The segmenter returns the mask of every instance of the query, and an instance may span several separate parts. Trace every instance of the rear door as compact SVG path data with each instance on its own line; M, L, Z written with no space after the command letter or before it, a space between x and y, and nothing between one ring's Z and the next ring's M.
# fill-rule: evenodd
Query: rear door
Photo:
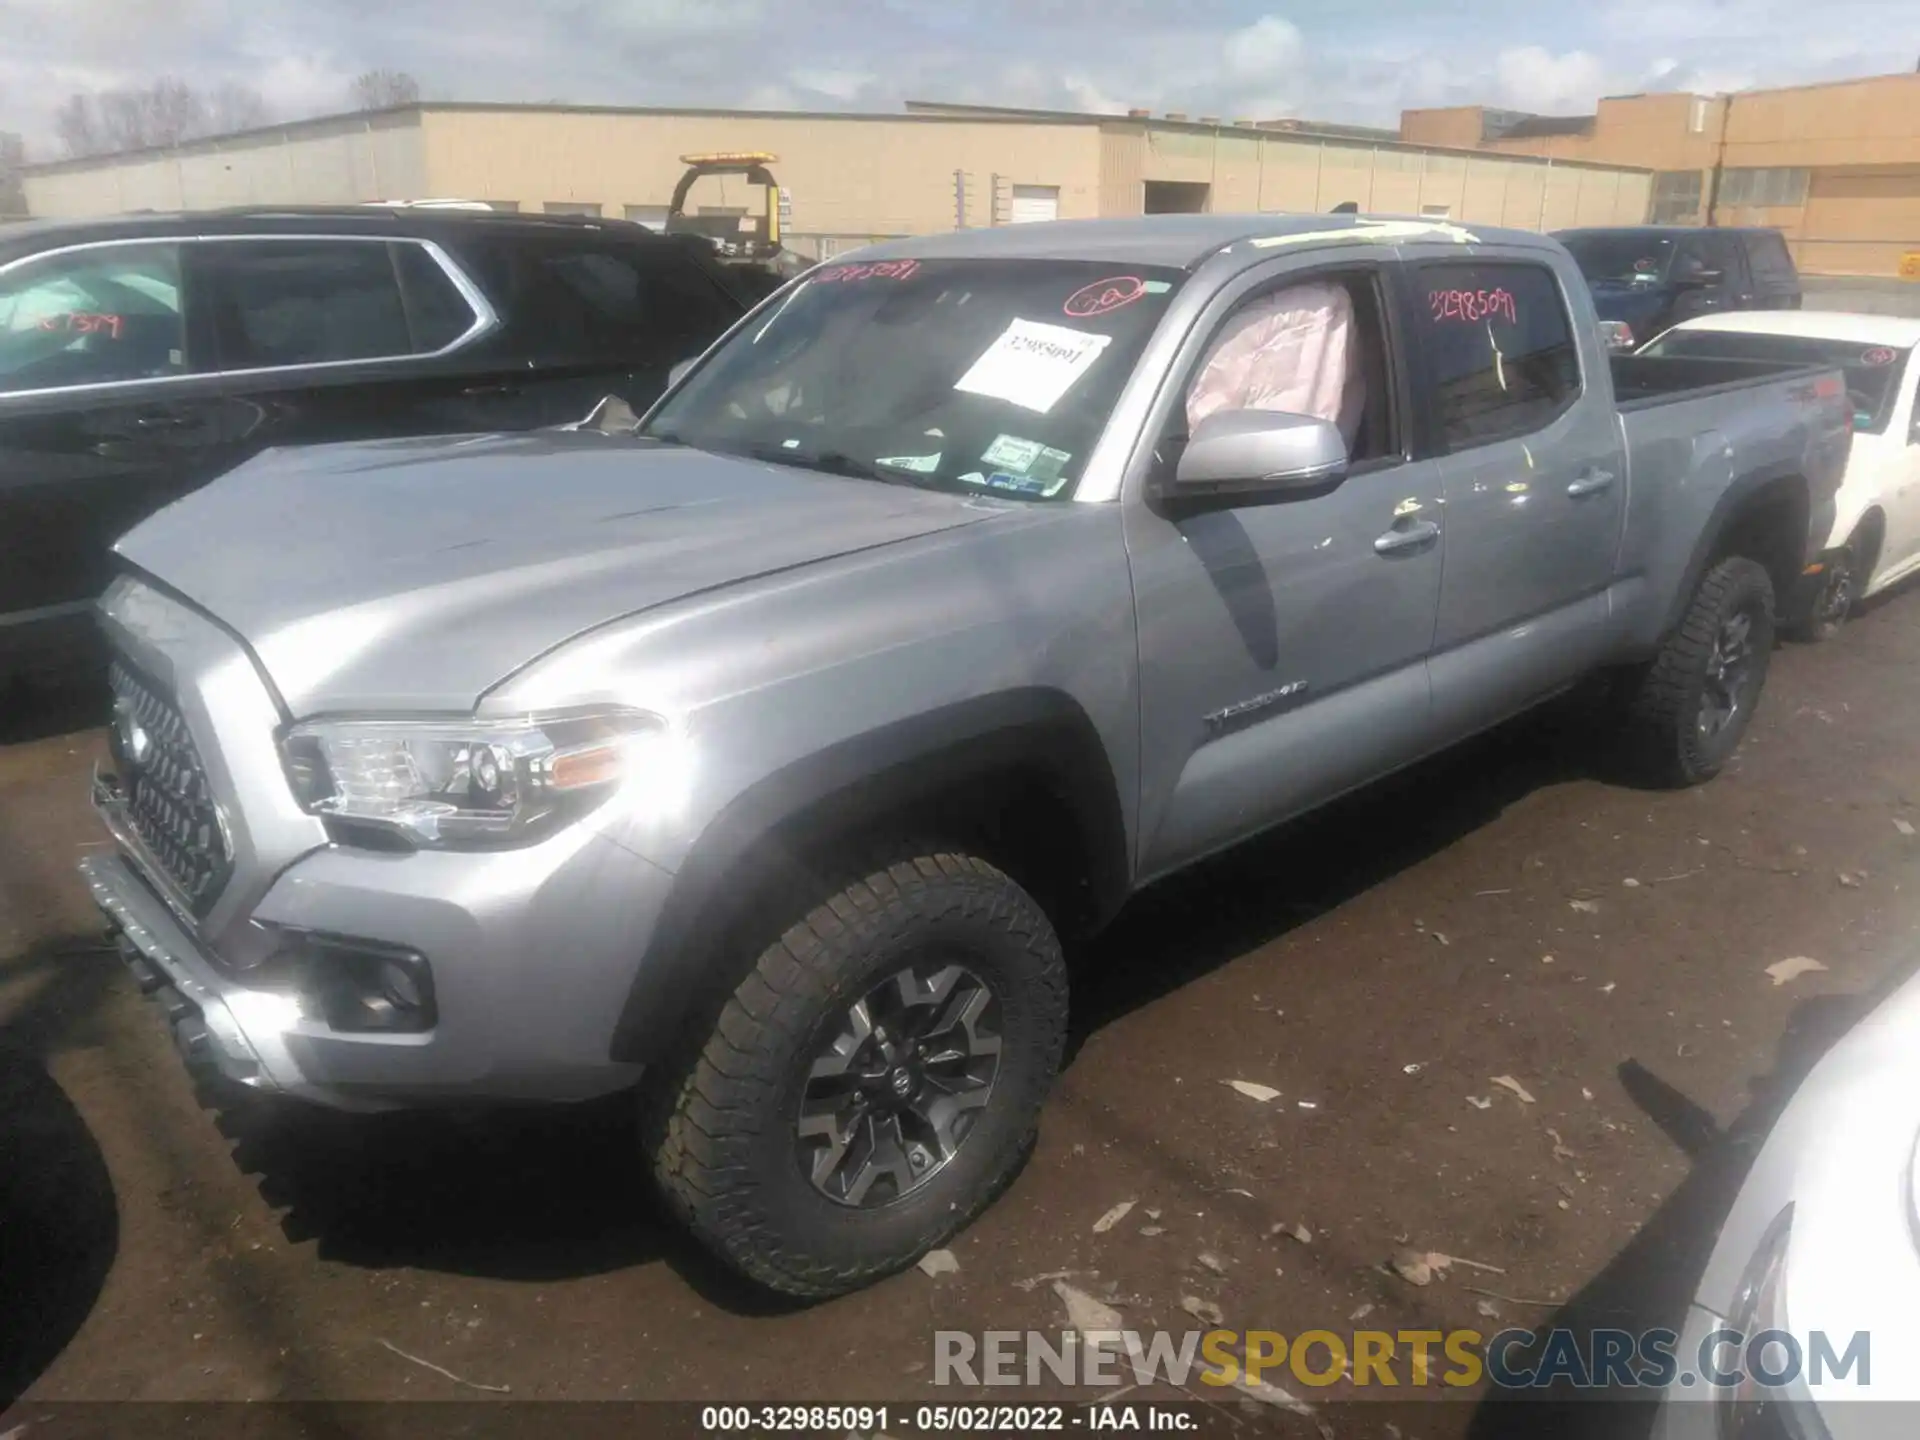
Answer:
M546 420L539 407L523 403L514 387L524 373L497 344L497 318L485 297L438 246L418 239L344 235L261 235L203 242L200 258L219 362L228 392L244 415L246 448L455 432L526 428Z
M1617 421L1595 327L1579 324L1560 275L1539 254L1496 255L1415 263L1413 328L1428 412L1423 444L1441 459L1447 544L1430 668L1436 725L1449 740L1485 727L1576 678L1591 666L1606 641L1607 589L1613 577L1624 512L1625 470Z
M83 613L107 582L111 542L141 519L230 465L237 423L221 393L182 245L168 240L85 245L17 261L0 270L0 626L11 627Z

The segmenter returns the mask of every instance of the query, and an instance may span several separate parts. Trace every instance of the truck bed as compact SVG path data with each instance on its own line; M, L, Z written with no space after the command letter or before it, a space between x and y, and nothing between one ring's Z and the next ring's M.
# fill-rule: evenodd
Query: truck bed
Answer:
M1617 405L1623 412L1644 409L1710 394L1756 387L1803 371L1810 380L1825 372L1820 367L1780 361L1704 357L1620 354L1609 356Z

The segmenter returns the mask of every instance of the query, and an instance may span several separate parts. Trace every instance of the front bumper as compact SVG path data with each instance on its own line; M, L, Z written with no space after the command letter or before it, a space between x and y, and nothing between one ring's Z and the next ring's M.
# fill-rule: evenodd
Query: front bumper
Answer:
M226 1003L220 978L176 921L168 908L143 884L119 854L108 853L84 858L79 868L96 905L101 909L121 959L126 962L143 994L156 998L189 1069L258 1090L281 1089Z
M188 1068L258 1091L281 1093L343 1109L375 1110L448 1099L577 1100L623 1088L638 1077L639 1068L610 1060L612 1033L671 880L666 874L599 835L577 830L522 852L390 855L330 849L304 856L276 879L248 921L262 935L343 935L418 952L431 964L436 1016L431 1029L415 1032L337 1030L318 1017L311 997L259 981L273 966L236 970L160 894L133 850L94 854L81 862L81 873L137 983L159 1002Z

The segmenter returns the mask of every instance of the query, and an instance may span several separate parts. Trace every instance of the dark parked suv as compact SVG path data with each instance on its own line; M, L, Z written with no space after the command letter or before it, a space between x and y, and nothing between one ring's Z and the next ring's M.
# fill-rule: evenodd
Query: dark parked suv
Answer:
M674 363L699 353L747 308L742 283L694 244L623 222L445 209L358 207L323 210L246 210L0 226L0 681L84 662L92 647L89 607L108 579L110 542L142 518L267 447L339 440L532 428L579 421L610 393L639 410L659 394ZM330 517L316 512L300 522L325 527Z
M1790 253L1778 230L1755 228L1700 228L1677 226L1566 229L1555 234L1573 255L1591 289L1599 318L1627 325L1632 343L1643 343L1675 324L1704 314L1734 311L1802 308L1802 288Z

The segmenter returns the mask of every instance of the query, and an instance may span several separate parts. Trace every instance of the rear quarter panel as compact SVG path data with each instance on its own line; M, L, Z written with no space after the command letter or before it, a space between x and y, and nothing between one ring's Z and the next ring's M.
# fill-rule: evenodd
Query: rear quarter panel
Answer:
M1819 553L1831 528L1853 435L1839 372L1804 371L1758 385L1738 385L1623 410L1621 417L1631 482L1616 596L1627 648L1636 655L1650 653L1680 616L1718 539L1746 502L1777 483L1804 487L1806 533L1797 540L1801 565Z

